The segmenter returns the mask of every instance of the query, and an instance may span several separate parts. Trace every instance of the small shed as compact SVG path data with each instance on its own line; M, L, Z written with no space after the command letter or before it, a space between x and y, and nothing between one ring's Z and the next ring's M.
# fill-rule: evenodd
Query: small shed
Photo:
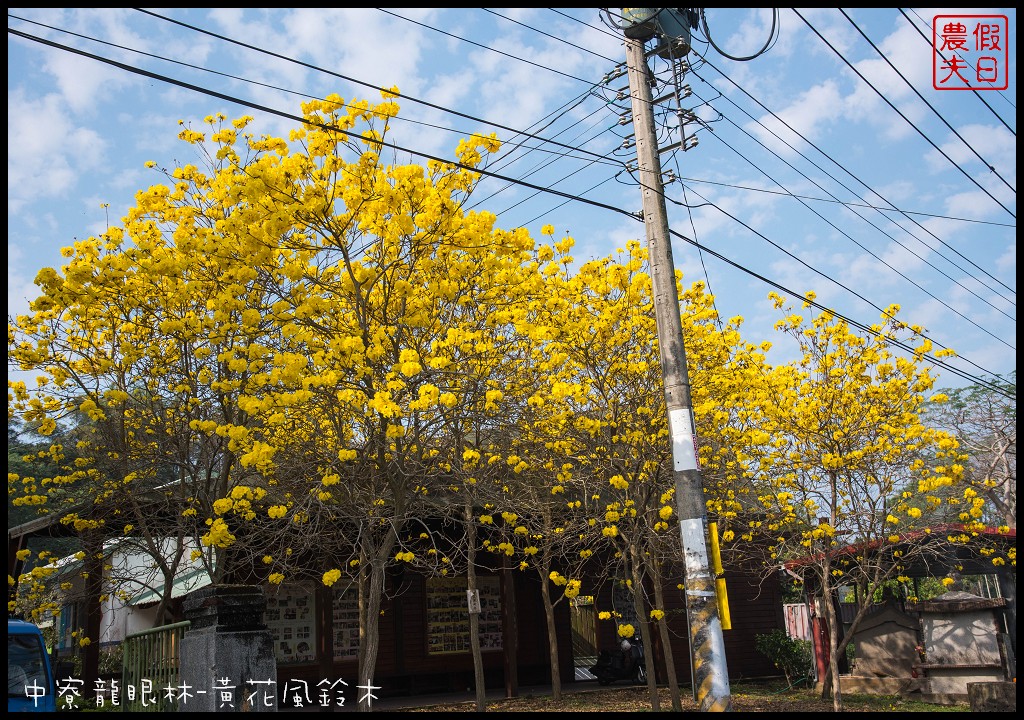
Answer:
M894 598L870 611L861 621L854 636L856 659L852 674L861 677L907 678L913 677L914 666L918 661L918 618L904 611Z
M927 601L907 603L907 611L919 614L924 658L915 665L926 681L922 691L940 700L968 701L968 683L1000 682L1007 680L1010 654L1008 649L1009 639L1003 627L1002 618L1007 602L1005 598L986 598L960 591L952 591Z

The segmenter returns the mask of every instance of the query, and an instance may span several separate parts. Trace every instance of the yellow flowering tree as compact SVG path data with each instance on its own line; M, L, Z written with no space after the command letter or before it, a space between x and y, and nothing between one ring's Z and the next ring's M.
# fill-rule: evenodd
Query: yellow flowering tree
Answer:
M574 299L551 320L556 332L548 353L565 356L565 367L560 381L578 395L563 434L574 441L585 472L592 477L591 520L595 539L616 562L610 573L628 582L643 643L652 647L649 618L654 620L665 648L671 647L662 609L665 605L663 586L668 565L679 569L681 554L679 524L676 516L664 392L647 252L638 241L630 241L612 256L583 264L575 274L564 279L563 297ZM752 362L739 336L740 318L719 325L712 298L699 283L683 290L681 273L676 273L677 290L683 305L681 316L690 362L698 436L723 437L734 417L720 409L732 407L732 398L738 396L734 384L742 378L736 357L741 356L748 367ZM722 455L730 446L708 442L700 448L705 464ZM654 707L658 708L652 656L647 671ZM677 684L669 684L674 708L682 707ZM669 678L675 678L674 659L670 652L665 655Z
M39 386L30 390L22 382L9 382L9 410L51 435L62 424L73 426L72 447L55 441L49 450L51 459L61 463L60 470L39 481L45 493L24 486L25 499L80 533L126 537L159 566L167 589L190 552L197 552L215 581L223 579L230 566L222 560L232 534L223 522L216 522L213 505L242 479L235 452L252 419L237 406L241 396L250 390L260 359L252 349L273 345L267 331L265 286L254 267L245 236L220 232L216 225L230 210L213 188L211 178L231 163L219 157L209 173L190 165L166 174L171 183L139 192L121 227L111 226L103 235L79 241L62 251L69 261L59 271L45 267L35 278L42 294L31 304L31 314L17 317L9 326L9 356L21 369L39 372ZM162 592L159 618L170 597Z
M459 164L430 161L426 166L389 164L381 157L390 122L399 109L388 92L377 106L333 97L303 104L307 124L291 133L290 142L303 150L291 153L282 139L248 140L262 154L224 180L241 206L224 221L249 235L276 297L269 309L286 351L268 355L259 390L239 400L246 412L262 421L241 439L240 463L279 483L265 490L285 511L280 518L313 549L325 535L316 529L333 525L348 528L349 556L334 558L334 569L354 571L365 600L359 676L372 679L379 645L378 626L387 566L396 563L426 563L403 538L423 531L420 520L446 511L442 492L452 485L470 419L500 415L503 408L504 359L520 266L534 246L527 232L496 229L493 214L462 210L478 176L470 169L498 147L495 139L473 136L455 149ZM288 563L277 554L274 567L287 576ZM305 554L294 552L290 570L296 571Z
M525 354L509 384L507 414L514 425L505 433L489 437L487 461L500 471L492 476L494 493L482 516L485 531L483 547L523 571L534 572L539 580L547 630L553 697L561 697L561 680L559 670L556 607L578 596L582 587L581 573L593 551L595 538L588 520L592 515L592 473L578 461L579 447L570 428L580 403L586 402L587 391L571 376L568 357L562 346L560 317L575 313L576 298L568 288L574 240L568 236L555 240L552 225L541 229L550 241L538 247L528 266L534 290L515 318L517 334L526 340Z
M916 554L935 552L931 543L906 540L926 537L935 518L943 518L943 507L963 491L963 457L952 435L921 422L935 379L930 368L931 343L917 329L896 319L900 307L892 305L869 332L859 333L827 311L808 321L789 307L775 328L791 337L802 352L797 360L776 368L757 389L766 396L760 404L762 443L751 450L749 463L756 471L757 511L746 528L738 528L735 539L747 549L765 547L767 566L788 560L828 600L839 586L860 587L862 599L885 581L899 577ZM842 635L831 600L823 603L830 628L831 678L838 678L837 661L869 606L862 604L849 629ZM894 354L893 341L911 347L907 357ZM833 694L835 709L841 709L841 693L837 683ZM966 516L968 535L977 522L977 517ZM776 307L783 310L786 300L773 294ZM802 307L809 309L814 294L810 294Z
M276 584L304 573L325 585L339 583L342 570L354 574L365 592L364 638L360 656L361 677L373 677L385 567L396 561L396 548L406 523L438 509L432 493L451 479L454 407L468 402L476 413L501 414L503 373L493 373L505 350L510 288L519 287L518 266L533 249L525 232L495 229L492 215L461 209L478 176L470 169L498 147L493 138L474 137L459 144L456 163L386 164L380 156L389 121L398 111L391 92L378 104L346 103L337 96L304 105L307 122L287 139L258 136L247 131L252 118L209 117L203 130L184 128L179 136L204 158L204 167L188 164L166 173L169 183L139 193L123 227L79 243L65 253L72 259L62 272L40 272L38 282L45 293L9 327L9 356L24 369L36 369L47 378L40 391L9 382L9 408L47 433L72 412L87 413L99 429L77 449L80 456L63 476L26 484L26 495L49 501L48 489L87 478L98 489L91 510L65 518L83 531L101 528L118 515L117 531L128 523L157 536L178 529L200 543L214 581L255 579L264 573ZM130 508L150 514L146 522L120 522ZM155 502L175 521L161 526L153 512Z

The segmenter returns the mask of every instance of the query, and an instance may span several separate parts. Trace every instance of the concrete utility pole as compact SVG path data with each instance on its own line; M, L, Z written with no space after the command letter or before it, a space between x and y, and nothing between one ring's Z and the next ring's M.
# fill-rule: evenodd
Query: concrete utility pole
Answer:
M711 573L707 549L705 503L696 450L695 430L680 314L659 155L654 128L653 100L643 40L626 37L626 59L643 204L643 212L651 269L657 328L672 449L676 503L679 516L686 571L685 590L695 697L702 711L732 711L722 629L718 610L715 579Z

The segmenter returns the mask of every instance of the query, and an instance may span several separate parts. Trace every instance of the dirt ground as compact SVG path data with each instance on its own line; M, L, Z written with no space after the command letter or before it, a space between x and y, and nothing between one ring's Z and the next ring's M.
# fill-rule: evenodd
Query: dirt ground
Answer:
M563 693L562 700L554 701L550 694L493 701L487 705L487 712L652 712L651 698L646 687L622 686L618 687L598 688ZM806 690L781 690L776 686L740 686L731 687L731 709L735 712L833 712L832 700L821 700L814 692ZM891 696L846 695L842 712L970 712L968 705L937 706ZM399 710L403 712L475 712L474 702L443 705L435 705ZM699 711L688 688L681 688L682 711ZM672 706L668 690L660 687L660 711L672 711Z

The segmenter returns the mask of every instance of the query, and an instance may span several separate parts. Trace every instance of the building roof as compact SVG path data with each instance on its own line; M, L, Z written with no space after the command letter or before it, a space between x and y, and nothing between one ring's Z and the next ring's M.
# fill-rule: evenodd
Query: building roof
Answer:
M910 577L938 577L954 571L973 575L996 574L1000 569L988 558L980 557L974 549L962 543L953 542L948 539L951 535L972 534L976 533L995 543L1010 547L1016 545L1016 531L1014 527L1002 532L995 526L973 531L962 524L944 524L925 530L918 530L900 534L898 541L893 542L876 540L852 543L832 552L832 558L855 562L857 557L877 549L892 551L902 551L907 558L907 565L902 574ZM824 558L822 552L787 561L782 565L787 569L793 571L812 565ZM925 544L934 544L936 552L920 557L908 552Z
M173 582L171 590L171 598L178 598L188 593L211 584L211 578L204 568L197 568L189 572L183 574ZM143 607L157 603L163 594L162 590L148 588L141 591L130 599L127 604L133 606Z

